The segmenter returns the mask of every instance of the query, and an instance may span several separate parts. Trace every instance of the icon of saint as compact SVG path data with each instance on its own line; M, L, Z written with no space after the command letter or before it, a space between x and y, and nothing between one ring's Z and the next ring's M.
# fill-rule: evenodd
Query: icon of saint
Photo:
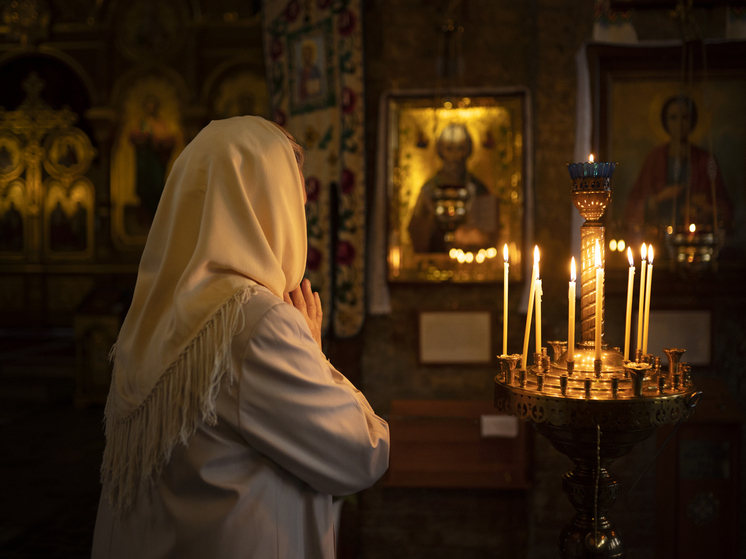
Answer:
M732 203L725 187L720 169L713 155L690 141L690 135L697 123L697 106L689 96L676 95L669 98L662 106L661 117L663 128L670 137L670 141L653 149L645 159L637 179L630 193L624 216L625 221L636 233L646 229L654 235L662 235L668 227L687 227L691 224L711 226L717 221L717 227L729 227L732 214Z
M442 162L441 168L421 188L408 228L414 250L418 253L433 253L448 252L452 247L472 251L496 246L499 233L499 201L478 178L468 171L467 162L473 151L472 138L466 126L460 123L452 123L445 127L437 141L437 152Z

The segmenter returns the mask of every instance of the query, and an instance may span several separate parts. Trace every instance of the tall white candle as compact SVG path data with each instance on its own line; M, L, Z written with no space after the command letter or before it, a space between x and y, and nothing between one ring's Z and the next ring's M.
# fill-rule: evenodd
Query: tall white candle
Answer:
M542 353L542 345L541 326L542 325L541 314L542 281L539 277L539 272L537 267L537 275L535 291L536 320L535 327L536 353Z
M630 247L627 248L627 253L629 264L627 295L625 331L624 357L625 361L629 361L629 348L630 344L631 322L632 303L633 299L635 267L632 252Z
M652 246L650 246L648 254L647 279L646 282L645 305L644 324L644 334L642 352L643 350L643 355L647 355L648 332L649 328L650 301L651 293L652 276L654 251Z
M595 310L595 360L601 360L601 346L602 342L601 329L602 322L603 280L603 275L604 271L602 266L600 246L598 240L596 240L595 251L596 279Z
M508 245L505 243L503 252L504 260L504 278L503 301L504 316L503 317L503 349L502 354L507 355L508 318L508 290L509 268L509 260Z
M642 350L643 330L644 300L646 269L647 248L644 242L641 247L641 270L639 296L638 316L637 339L637 349Z
M568 361L574 361L574 348L575 326L576 294L576 266L574 257L572 257L571 266L568 296L568 305L569 309L568 318Z
M533 310L534 296L535 282L538 275L539 257L539 251L538 246L535 246L534 255L534 263L530 287L530 293L528 303L528 309L524 339L522 359L522 367L527 370L528 368L527 358L530 330Z

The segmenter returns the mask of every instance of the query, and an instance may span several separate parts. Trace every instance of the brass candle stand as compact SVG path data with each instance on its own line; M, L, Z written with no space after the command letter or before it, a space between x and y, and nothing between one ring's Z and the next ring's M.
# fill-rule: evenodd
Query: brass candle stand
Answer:
M595 309L597 302L603 306L603 294L596 294L592 256L596 240L604 247L604 229L600 220L611 195L612 163L586 164L569 165L573 184L572 199L586 221L581 230L582 267L581 284L581 341L568 351L567 342L550 342L554 356L548 356L546 349L534 354L533 365L522 364L520 355L504 355L499 357L501 369L495 380L495 406L497 410L533 422L536 429L550 440L553 446L572 460L576 466L563 475L563 489L577 513L561 532L559 542L561 558L618 558L626 556L623 540L606 516L620 492L619 480L609 471L611 464L653 433L661 425L679 423L692 414L700 395L693 385L686 364L679 362L683 349L664 349L670 362L666 369L661 369L661 359L638 351L635 360L625 362L621 353L602 344L601 359L595 359Z

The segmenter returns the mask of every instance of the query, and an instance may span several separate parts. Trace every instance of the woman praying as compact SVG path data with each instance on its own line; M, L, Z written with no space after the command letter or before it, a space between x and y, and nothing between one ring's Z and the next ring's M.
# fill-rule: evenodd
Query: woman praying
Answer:
M209 123L182 152L171 170L143 252L132 303L113 351L114 371L105 416L107 441L102 468L103 489L93 543L93 558L335 558L331 495L348 495L372 485L388 467L389 425L374 413L363 395L327 361L321 350L321 303L303 278L307 248L302 149L277 126L258 117L245 116Z

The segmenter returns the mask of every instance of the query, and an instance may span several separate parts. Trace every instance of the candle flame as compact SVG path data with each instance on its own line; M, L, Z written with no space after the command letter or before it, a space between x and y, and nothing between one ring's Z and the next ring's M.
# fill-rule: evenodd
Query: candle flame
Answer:
M598 240L596 240L595 245L595 267L600 269L602 265L601 260L601 254L600 245Z
M643 243L641 247L641 260L644 261L647 259L647 247L645 243Z
M650 246L648 254L648 262L651 266L653 264L654 252L653 248L654 247Z
M630 267L634 266L634 261L632 252L631 247L627 247L627 254Z
M538 247L539 246L535 246L534 255L534 264L538 264L540 260L540 255Z
M506 262L506 264L509 260L509 251L507 243L505 244L504 245L503 254L504 258L504 262Z
M696 231L696 226L693 222L691 225L690 223L689 230L692 234L693 233Z
M576 281L576 266L575 259L576 258L572 257L571 262L571 269L570 267L571 275L571 281L574 282Z
M594 158L593 154L590 154L589 157L589 162L592 163L594 162Z

